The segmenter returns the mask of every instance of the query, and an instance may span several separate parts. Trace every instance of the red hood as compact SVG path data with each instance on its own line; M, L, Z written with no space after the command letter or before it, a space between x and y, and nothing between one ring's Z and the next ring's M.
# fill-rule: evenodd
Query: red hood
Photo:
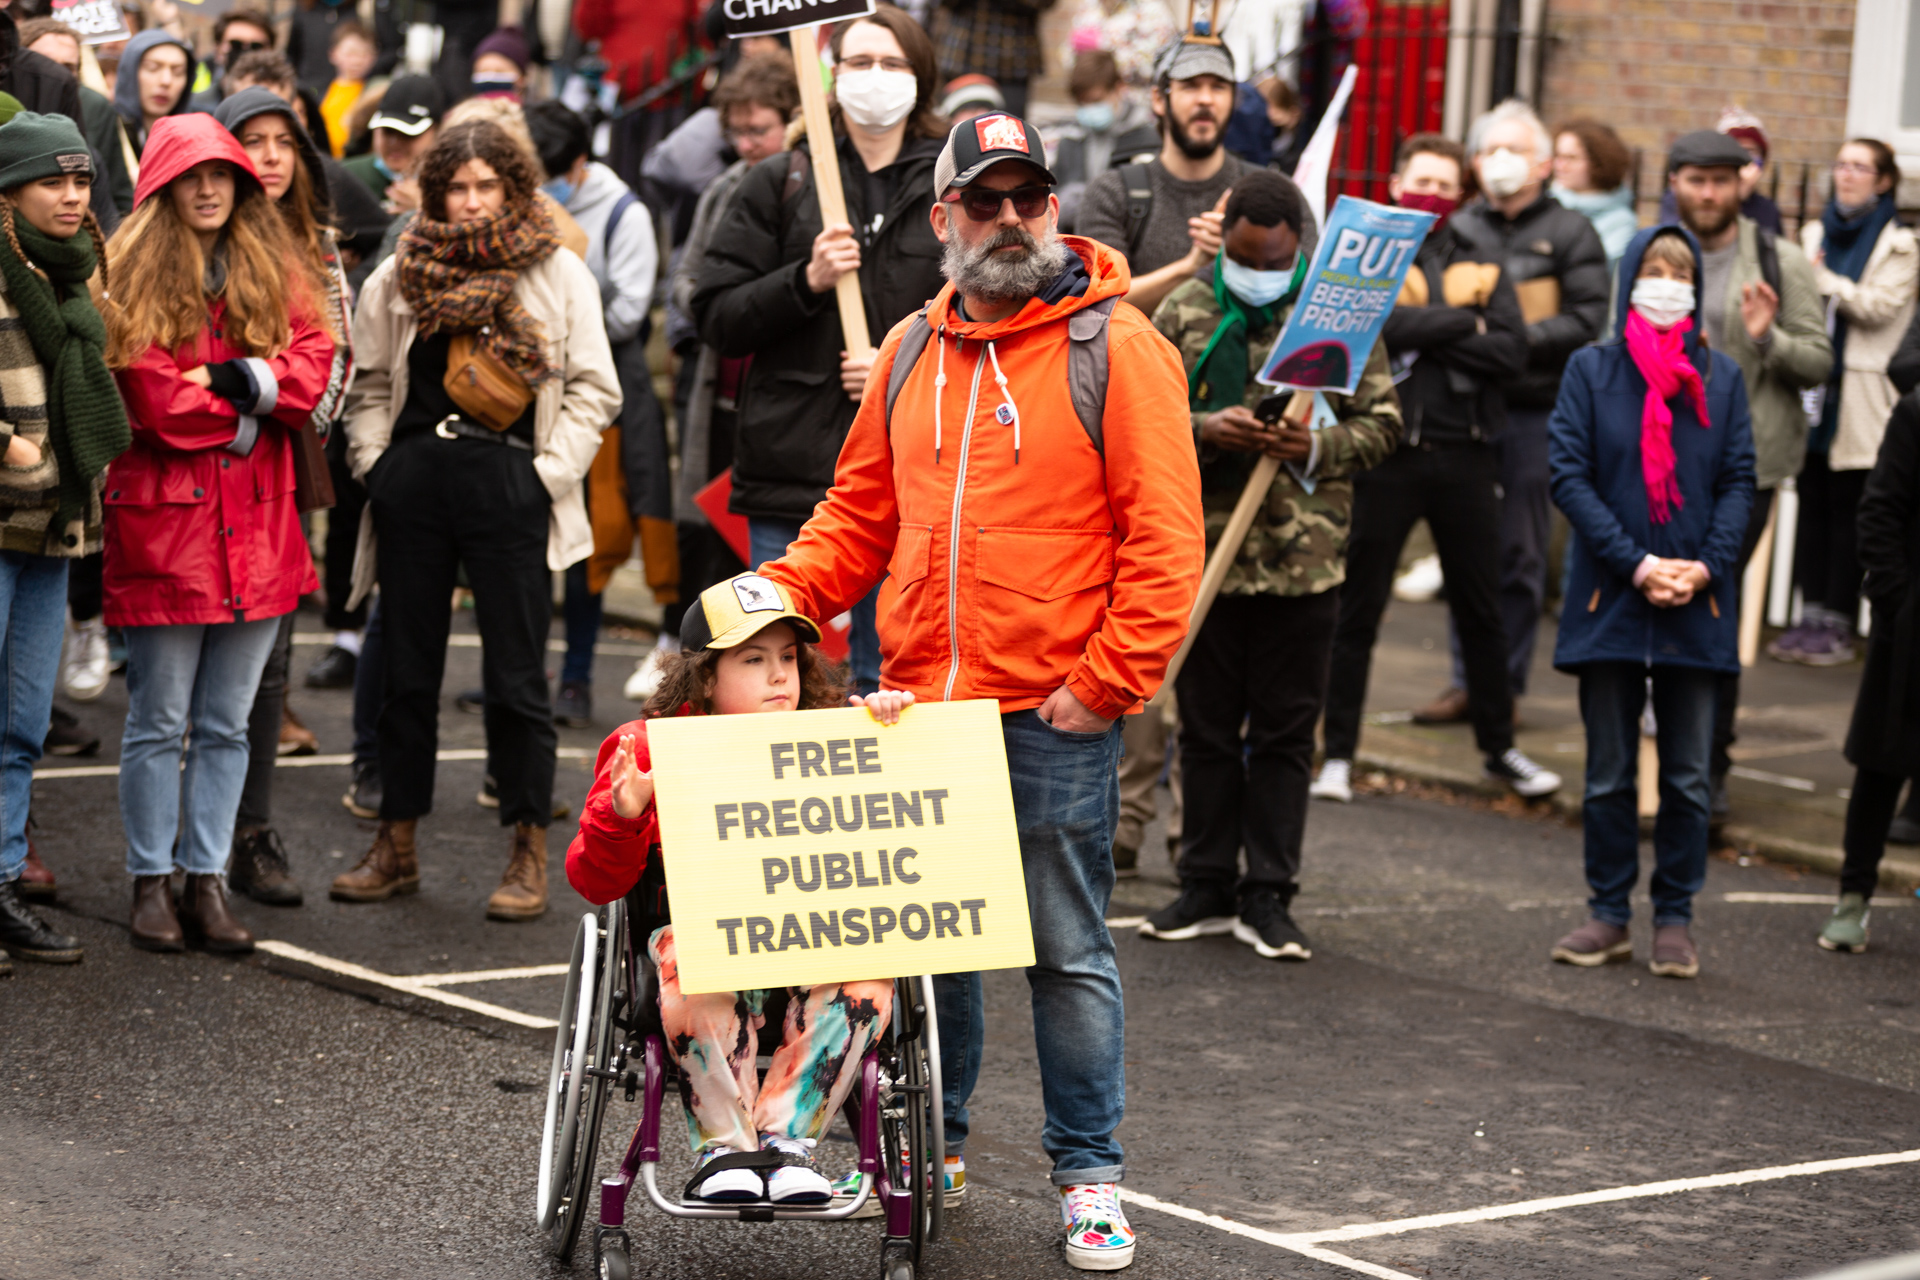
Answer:
M1119 252L1099 242L1076 236L1063 236L1063 243L1083 261L1090 278L1084 293L1049 303L1036 296L1012 314L990 322L964 321L951 309L955 291L951 281L943 286L927 312L945 332L961 339L997 340L1017 332L1058 320L1110 297L1123 297L1131 289L1131 275L1125 259Z
M153 127L142 155L135 197L136 206L200 163L211 160L229 161L258 187L260 180L250 159L235 137L210 114L191 113L161 118Z

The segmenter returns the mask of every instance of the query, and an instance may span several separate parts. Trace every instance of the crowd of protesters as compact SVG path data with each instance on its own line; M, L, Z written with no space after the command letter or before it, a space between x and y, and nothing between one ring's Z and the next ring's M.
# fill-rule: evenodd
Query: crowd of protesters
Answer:
M159 23L106 47L112 90L72 27L0 12L0 364L0 645L9 667L0 755L0 951L71 963L83 949L26 906L57 883L27 839L33 761L98 745L53 697L92 702L124 668L128 703L118 770L135 947L248 952L255 942L227 894L292 908L305 900L272 817L274 760L318 747L288 702L296 609L317 596L328 643L301 681L354 694L349 811L376 824L364 857L328 886L335 901L374 904L421 888L418 823L433 810L439 713L456 586L472 593L484 681L457 701L482 715L505 864L485 915L522 922L546 912L558 725L594 726L593 654L611 574L637 553L663 629L623 691L657 713L721 663L709 590L751 570L816 641L839 618L850 692L1000 700L1035 928L1049 1138L1075 1266L1124 1267L1133 1241L1119 1204L1120 983L1103 917L1114 879L1136 874L1163 782L1179 894L1140 929L1167 942L1229 932L1268 959L1308 961L1312 943L1292 920L1311 798L1350 802L1373 651L1412 530L1426 522L1446 587L1454 678L1416 720L1469 723L1488 775L1530 800L1564 785L1514 744L1547 600L1562 599L1553 663L1579 678L1589 919L1550 952L1582 967L1631 959L1640 725L1650 700L1658 750L1652 972L1694 976L1691 909L1726 798L1738 702L1740 583L1790 484L1799 497L1794 572L1805 606L1768 652L1815 667L1853 661L1871 602L1840 902L1818 942L1861 951L1881 853L1920 755L1914 588L1920 545L1920 243L1898 217L1896 159L1871 138L1839 147L1826 208L1791 240L1757 183L1770 158L1764 123L1737 108L1670 144L1661 212L1643 229L1620 136L1591 117L1549 125L1519 101L1492 108L1459 141L1426 132L1400 142L1387 195L1435 220L1353 394L1326 396L1312 424L1269 412L1255 372L1292 312L1320 235L1310 199L1283 173L1303 120L1293 85L1252 75L1244 39L1177 34L1158 0L1087 0L1069 42L1072 115L1040 130L1026 108L1044 61L1033 3L941 0L841 24L829 37L831 139L806 136L793 64L780 41L731 41L708 105L616 160L591 119L558 100L537 39L457 11L427 75L401 33L319 4L283 23L234 7L202 34ZM646 819L630 725L603 763L570 867L583 893L618 896ZM574 22L628 94L668 72L698 6L582 0ZM950 1190L963 1190L967 1109L984 1031L978 974L940 979ZM1262 454L1281 466L1166 698L1146 708L1181 641L1200 571ZM839 283L855 278L872 352L842 331ZM559 573L567 657L552 689L544 663ZM827 221L816 169L831 146L848 212ZM706 513L716 488L748 534L731 545ZM673 390L663 406L648 353L660 320ZM1572 530L1563 565L1549 553L1556 507Z

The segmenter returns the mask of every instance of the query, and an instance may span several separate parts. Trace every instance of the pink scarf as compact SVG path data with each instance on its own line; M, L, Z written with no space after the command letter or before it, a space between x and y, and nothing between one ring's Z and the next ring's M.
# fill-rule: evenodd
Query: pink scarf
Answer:
M1664 331L1657 329L1636 310L1630 310L1624 327L1627 347L1634 364L1648 384L1641 426L1642 465L1651 522L1662 525L1671 519L1671 510L1684 506L1680 489L1674 477L1676 458L1672 442L1673 415L1668 402L1684 386L1703 430L1710 426L1702 378L1686 354L1683 337L1694 327L1691 318L1684 318Z

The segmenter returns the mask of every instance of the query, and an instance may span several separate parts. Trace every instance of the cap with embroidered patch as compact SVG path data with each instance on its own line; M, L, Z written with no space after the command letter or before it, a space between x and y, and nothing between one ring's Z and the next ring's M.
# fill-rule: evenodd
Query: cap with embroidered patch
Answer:
M399 76L392 81L369 123L369 128L383 128L416 138L438 123L446 109L444 96L437 82L431 77L420 75Z
M1037 133L1021 118L1006 112L993 112L960 122L953 127L936 163L933 186L935 197L943 196L950 188L967 186L993 165L1006 160L1020 160L1038 171L1048 185L1057 185L1057 180L1045 164L1045 153Z
M705 589L684 615L679 635L686 650L735 648L772 623L784 621L793 625L800 640L816 643L822 638L819 628L812 620L796 609L788 589L757 573L744 573Z

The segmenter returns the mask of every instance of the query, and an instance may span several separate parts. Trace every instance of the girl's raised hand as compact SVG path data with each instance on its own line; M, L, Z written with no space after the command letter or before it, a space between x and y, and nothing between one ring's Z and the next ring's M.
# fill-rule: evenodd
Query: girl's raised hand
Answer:
M636 745L634 735L623 735L610 764L611 790L612 803L617 814L626 819L639 818L653 798L654 786L651 775L639 769L635 753Z
M853 695L848 698L851 706L865 706L876 721L889 725L898 723L902 711L914 702L914 694L909 691L884 690L867 696Z

